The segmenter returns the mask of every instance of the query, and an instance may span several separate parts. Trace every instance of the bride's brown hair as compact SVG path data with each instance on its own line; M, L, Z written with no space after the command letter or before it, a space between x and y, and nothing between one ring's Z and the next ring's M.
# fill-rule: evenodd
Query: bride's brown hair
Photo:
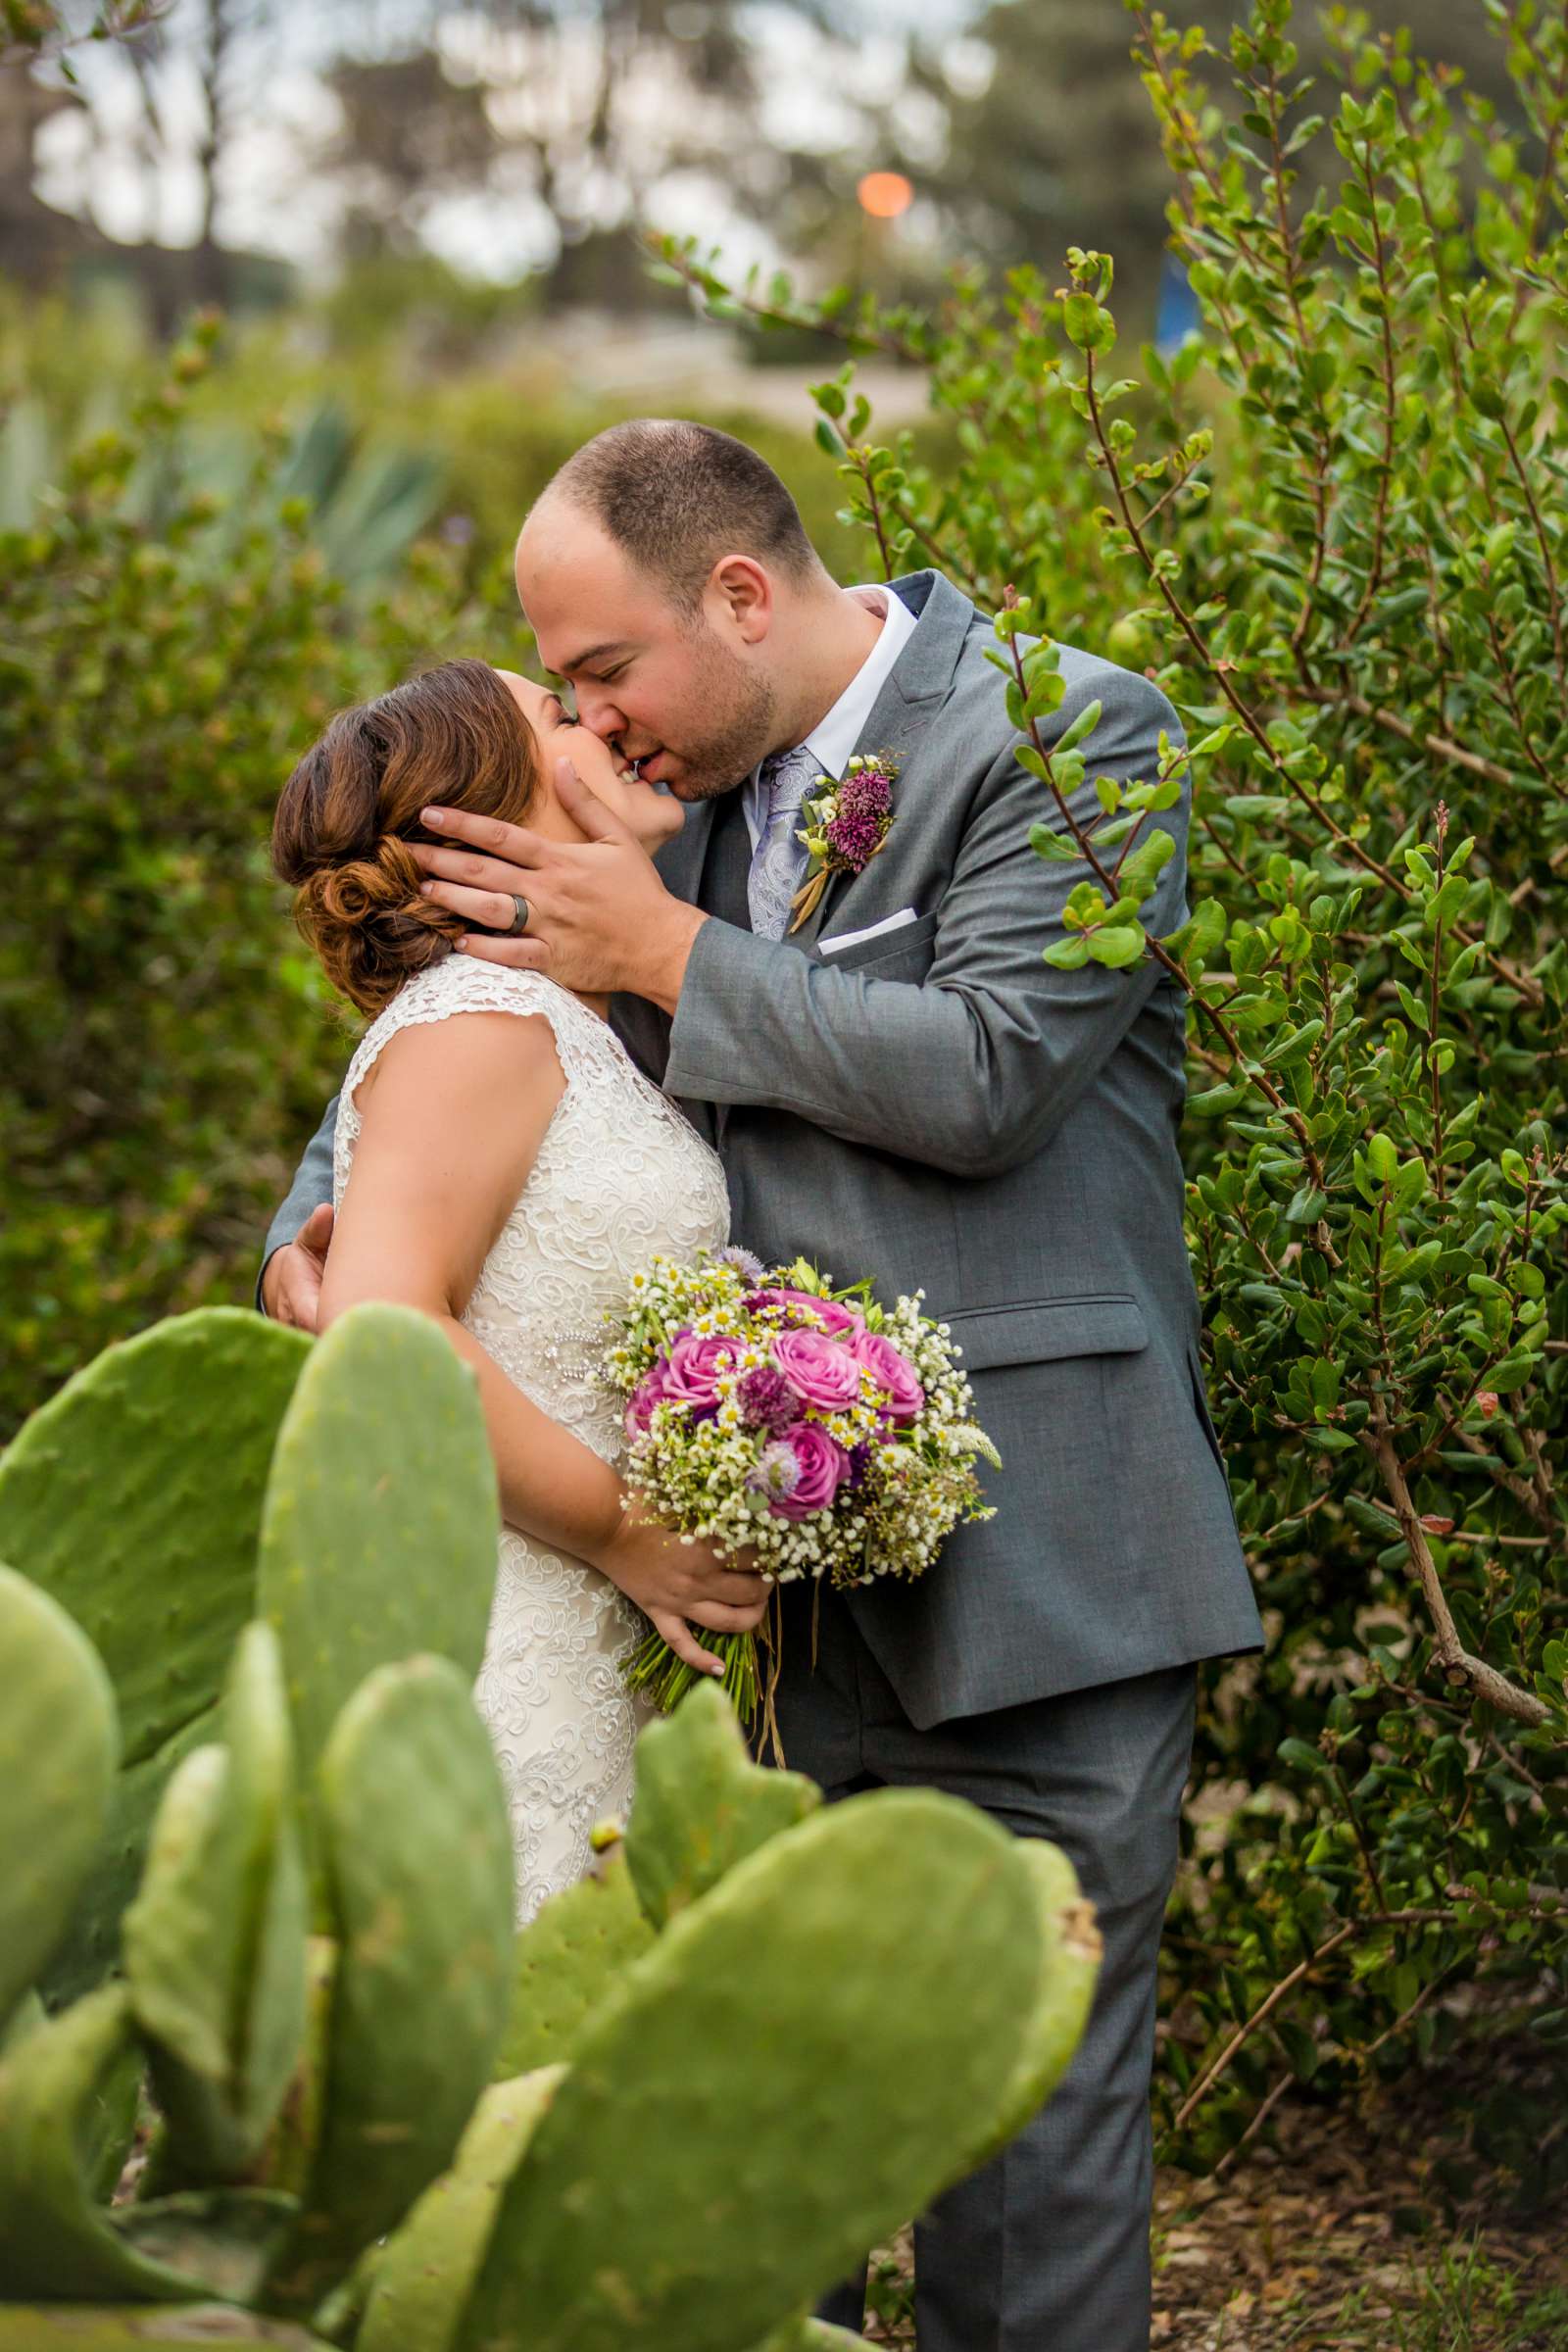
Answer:
M418 822L421 808L436 803L516 822L525 815L539 788L540 762L534 734L501 675L481 661L458 660L438 665L380 697L336 715L291 774L279 801L271 836L272 864L281 879L296 885L295 917L334 985L368 1015L381 1010L411 974L443 957L468 925L458 915L418 896L423 874L409 845L438 839Z

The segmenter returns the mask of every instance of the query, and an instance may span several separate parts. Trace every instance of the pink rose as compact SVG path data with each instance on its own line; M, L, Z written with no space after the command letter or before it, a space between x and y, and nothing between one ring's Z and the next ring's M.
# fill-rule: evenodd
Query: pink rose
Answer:
M860 1368L851 1350L839 1341L816 1331L797 1330L782 1332L773 1343L773 1360L802 1402L825 1411L839 1410L858 1401L861 1394Z
M792 1448L799 1466L799 1476L791 1493L773 1497L769 1506L775 1515L802 1521L830 1505L849 1471L848 1457L830 1436L816 1424L798 1422L785 1432L781 1443Z
M697 1335L685 1330L678 1335L662 1360L662 1400L678 1403L699 1414L713 1411L718 1401L718 1380L735 1363L741 1343L726 1335Z
M888 1397L887 1414L895 1422L907 1422L917 1417L925 1401L925 1392L908 1358L892 1343L881 1335L863 1332L851 1343L852 1353Z
M624 1429L628 1444L649 1429L655 1407L663 1400L666 1394L664 1386L665 1359L662 1354L638 1384L627 1403L624 1415Z
M808 1314L816 1328L836 1337L857 1334L865 1329L863 1317L848 1305L795 1290L773 1288L757 1291L745 1302L755 1312L759 1307L771 1306L782 1308L798 1320Z

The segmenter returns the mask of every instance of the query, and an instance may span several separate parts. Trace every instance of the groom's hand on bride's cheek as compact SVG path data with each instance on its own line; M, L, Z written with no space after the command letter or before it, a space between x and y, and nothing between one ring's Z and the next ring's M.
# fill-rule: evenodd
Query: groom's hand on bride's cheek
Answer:
M557 767L557 798L587 838L578 844L553 841L523 826L438 807L421 812L426 828L452 837L453 848L415 845L415 854L430 878L423 893L476 927L461 944L473 956L520 969L538 969L579 994L635 993L674 1010L693 940L706 917L668 892L631 829L577 779L568 760ZM520 937L510 933L519 896L527 902L528 927Z

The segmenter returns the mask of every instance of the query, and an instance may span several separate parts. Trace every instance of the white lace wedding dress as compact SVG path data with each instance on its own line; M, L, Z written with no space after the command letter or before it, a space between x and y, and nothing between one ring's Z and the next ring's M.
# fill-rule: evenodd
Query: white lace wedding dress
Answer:
M728 1200L720 1162L674 1106L640 1073L606 1023L553 981L454 955L409 981L362 1039L344 1082L334 1137L334 1206L343 1199L360 1125L353 1095L368 1068L398 1030L473 1011L542 1014L551 1024L566 1086L526 1185L485 1263L462 1321L517 1388L608 1461L618 1459L623 1439L618 1401L590 1376L605 1332L604 1309L622 1306L632 1274L658 1252L683 1260L727 1241ZM616 1588L585 1562L556 1553L510 1527L503 1531L492 1618L474 1697L496 1746L513 1821L519 1920L586 1871L594 1823L628 1806L634 1740L647 1712L623 1689L619 1673L647 1627Z

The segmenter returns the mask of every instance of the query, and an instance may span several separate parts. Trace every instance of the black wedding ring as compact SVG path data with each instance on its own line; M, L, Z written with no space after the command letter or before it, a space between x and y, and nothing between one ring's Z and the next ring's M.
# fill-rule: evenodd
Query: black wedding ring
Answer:
M529 919L529 908L527 900L520 895L512 894L512 902L514 908L514 917L507 929L507 936L519 936L526 932Z

